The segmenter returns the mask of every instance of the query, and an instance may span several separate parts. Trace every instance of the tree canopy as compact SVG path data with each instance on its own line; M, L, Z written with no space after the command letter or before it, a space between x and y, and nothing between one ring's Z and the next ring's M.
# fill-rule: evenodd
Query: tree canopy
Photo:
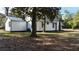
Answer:
M64 24L65 28L70 28L74 29L75 28L79 28L79 11L77 11L77 12L73 14L67 11L66 10L64 20Z
M66 10L65 9L64 18L64 28L72 28L73 24L73 14Z
M35 17L39 18L37 19L44 18L45 15L52 20L56 17L54 16L57 15L59 10L62 8L58 7L36 7L37 11L36 12L37 16ZM27 14L31 16L32 16L33 7L16 7L12 8L11 12L12 10L11 14L18 17L23 17L23 15Z

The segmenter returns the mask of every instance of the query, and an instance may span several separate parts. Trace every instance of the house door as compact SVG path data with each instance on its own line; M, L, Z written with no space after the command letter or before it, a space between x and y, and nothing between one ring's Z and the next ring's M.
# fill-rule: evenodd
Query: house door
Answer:
M55 25L55 30L57 30L57 23L55 23L55 24L54 27Z

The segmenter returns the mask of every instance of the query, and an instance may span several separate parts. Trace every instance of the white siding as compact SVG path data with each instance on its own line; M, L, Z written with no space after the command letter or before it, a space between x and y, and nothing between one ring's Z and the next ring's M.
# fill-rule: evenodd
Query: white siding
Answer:
M52 21L54 22L49 22L49 24L45 23L47 24L45 26L47 27L45 27L47 32L48 31L59 30L59 22L57 21ZM56 22L57 26L55 24ZM53 26L53 24L54 24L54 25ZM56 30L56 28L57 28L57 29Z
M26 22L12 22L11 25L11 31L26 31Z
M26 27L32 31L32 22L30 22L32 21L28 22L28 27Z
M5 30L8 31L26 31L26 22L21 19L22 18L10 17L5 18L7 19L6 23L5 24Z
M37 31L43 31L42 22L39 21L35 23L38 25L36 25L37 27Z
M45 31L50 31L59 30L59 21L55 21L51 22L47 21L45 24ZM37 24L37 31L43 31L44 27L42 27L42 23L43 22L39 21L35 24ZM48 24L46 23L49 22ZM54 26L53 24L54 22ZM57 23L57 27L56 25ZM56 23L56 24L55 25L55 23ZM43 24L43 26L44 26L44 25Z
M6 31L10 31L11 29L10 25L9 27L9 22L11 22L10 19L7 19L6 23L5 24L5 29Z
M55 30L55 28L54 29L52 23L50 23L48 24L46 23L45 28L46 28L46 31L52 31L52 30ZM54 27L55 27L55 26Z

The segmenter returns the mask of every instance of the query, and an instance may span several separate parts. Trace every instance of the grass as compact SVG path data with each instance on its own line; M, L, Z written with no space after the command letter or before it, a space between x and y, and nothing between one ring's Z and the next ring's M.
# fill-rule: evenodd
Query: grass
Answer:
M25 37L30 36L31 32L8 32L2 29L0 29L0 36L9 37L24 37L27 36ZM67 35L71 32L37 32L38 37L39 36L50 35Z
M37 51L41 50L43 51L47 50L45 51L50 50L48 51L53 50L58 50L56 51L63 50L79 50L79 31L71 31L65 32L67 31L57 32L37 32L37 35L40 37L34 38L29 37L31 33L32 32L7 32L2 29L0 31L0 50L14 50L12 51L17 50L22 50L20 51L25 50L39 50ZM6 38L2 40L1 41L1 37ZM6 40L6 39L10 39L11 40Z
M0 36L9 37L23 37L28 36L32 33L28 32L8 32L2 29L0 31Z
M57 36L70 37L78 37L79 36L79 32L67 32L63 31L61 32L37 32L37 35L42 37L51 36ZM0 36L5 37L27 37L31 35L31 32L8 32L2 29L0 29Z

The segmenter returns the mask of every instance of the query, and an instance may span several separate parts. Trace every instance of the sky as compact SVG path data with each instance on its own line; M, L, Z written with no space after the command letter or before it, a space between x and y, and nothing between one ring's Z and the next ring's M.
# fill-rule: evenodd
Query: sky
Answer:
M64 11L67 10L72 13L74 13L78 11L79 9L79 7L61 7L61 13L64 14ZM4 7L0 7L0 13L1 13L5 14L5 10Z
M65 10L66 10L70 12L71 13L76 13L79 9L79 7L61 7L61 12L63 15Z
M0 13L1 13L5 14L5 10L4 7L0 7Z

